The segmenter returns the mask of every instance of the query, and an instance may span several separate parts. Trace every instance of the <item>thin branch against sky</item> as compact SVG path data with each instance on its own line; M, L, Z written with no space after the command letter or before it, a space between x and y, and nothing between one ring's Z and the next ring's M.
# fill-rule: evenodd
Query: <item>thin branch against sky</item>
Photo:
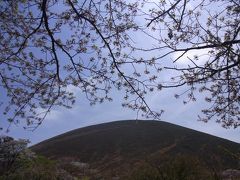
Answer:
M2 7L1 31L3 32L1 48L2 56L0 76L2 81L2 86L9 98L3 97L1 110L5 112L4 119L8 119L11 124L18 124L21 120L26 120L26 127L33 130L40 125L51 110L58 106L63 106L70 108L75 102L75 96L84 95L91 105L120 98L116 94L121 90L120 96L124 106L134 110L139 116L160 119L164 109L151 104L150 97L164 92L165 88L181 87L173 92L173 96L177 97L182 96L184 103L191 103L204 97L210 105L206 105L199 119L206 122L210 120L216 121L226 128L239 126L239 30L239 15L237 11L238 5L231 1L227 3L223 1L214 2L205 0L196 2L188 1L130 1L84 1L80 4L69 0L65 3L45 0L41 2L21 2L14 4L3 2ZM77 95L68 91L69 86L77 86L80 90ZM213 4L219 9L211 9ZM39 111L46 112L40 116ZM162 105L166 102L158 102Z

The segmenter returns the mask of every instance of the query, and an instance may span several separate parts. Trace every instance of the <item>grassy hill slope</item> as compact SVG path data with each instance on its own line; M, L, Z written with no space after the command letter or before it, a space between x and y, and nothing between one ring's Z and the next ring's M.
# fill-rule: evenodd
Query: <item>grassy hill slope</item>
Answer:
M82 162L90 164L90 166L104 173L121 174L127 174L131 172L133 168L144 162L149 162L154 164L163 162L166 157L186 156L187 157L196 157L202 161L206 166L213 167L217 166L223 169L234 168L239 168L239 161L238 157L240 149L240 145L236 143L200 132L179 126L164 122L156 121L132 121L120 121L114 122L91 126L74 130L63 134L42 142L32 147L32 150L38 153L54 159L69 158L77 159Z

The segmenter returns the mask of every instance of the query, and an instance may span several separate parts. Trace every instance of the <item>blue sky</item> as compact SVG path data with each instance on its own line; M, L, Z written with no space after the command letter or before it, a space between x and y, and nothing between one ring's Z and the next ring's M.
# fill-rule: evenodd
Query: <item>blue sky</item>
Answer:
M53 109L39 128L32 132L23 129L21 124L15 125L13 124L8 135L12 136L15 138L22 138L29 139L33 145L34 144L46 139L71 130L95 124L119 120L128 120L130 119L135 120L137 117L137 112L121 107L122 101L123 93L114 89L111 93L114 102L108 102L91 106L82 93L82 92L75 88L71 87L71 91L73 91L78 99L72 109L58 108ZM240 143L240 128L234 129L223 129L220 124L215 123L214 120L207 123L197 121L202 109L210 106L203 100L206 94L196 94L197 101L195 102L184 105L181 98L177 100L174 98L174 94L184 91L184 87L179 89L171 89L164 90L158 93L154 92L146 97L149 106L156 110L164 109L165 111L161 119L162 120L207 133ZM145 39L141 34L136 34L135 31L132 35L133 40L139 43L139 46L145 46L147 41L149 45L154 44L154 40ZM178 67L186 66L187 62L185 61L186 57L192 57L196 52L188 53L177 62ZM164 72L160 77L162 81L169 79L173 72ZM7 127L8 125L1 113L0 115L0 126ZM7 100L3 89L0 88L1 93L0 96L1 100L6 102ZM175 53L167 60L175 59L179 54ZM204 63L205 59L203 55L198 62ZM197 51L198 55L202 55L206 52ZM62 32L64 36L68 32ZM137 54L140 56L146 56L142 54ZM145 118L138 117L138 119L143 119ZM0 113L4 110L0 109ZM0 132L0 133L5 134L5 132ZM0 108L3 108L1 105Z
M88 101L84 97L79 90L73 88L73 91L78 95L77 102L72 109L58 108L54 109L47 117L44 122L39 128L34 131L29 131L25 130L19 125L13 125L10 130L9 135L18 138L22 138L29 139L33 145L34 144L49 138L63 133L71 130L91 125L105 122L109 122L119 120L128 120L130 119L135 120L137 116L136 112L125 108L121 108L121 92L116 91L112 92L113 102L108 102L101 104L90 106ZM162 117L162 120L200 131L240 143L240 129L226 129L222 128L219 124L212 122L205 123L197 121L197 116L200 112L201 108L207 105L205 102L200 99L196 102L185 105L182 103L181 99L177 100L173 97L174 89L166 91L159 94L154 94L148 98L148 103L155 109L165 109L165 112Z

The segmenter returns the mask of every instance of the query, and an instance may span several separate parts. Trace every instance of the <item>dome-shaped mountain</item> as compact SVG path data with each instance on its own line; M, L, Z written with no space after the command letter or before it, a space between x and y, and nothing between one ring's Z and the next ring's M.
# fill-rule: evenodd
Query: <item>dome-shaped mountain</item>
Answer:
M161 121L155 121L129 120L127 121L119 121L86 127L74 130L63 134L42 142L32 147L33 150L38 153L54 159L61 159L65 158L76 159L81 162L89 164L90 166L103 172L113 172L116 174L121 174L121 172L129 173L135 167L143 162L160 163L167 157L185 156L186 157L196 157L201 161L210 166L220 166L226 169L231 168L238 168L239 164L239 159L235 156L239 156L240 145L236 143L210 135L186 128Z

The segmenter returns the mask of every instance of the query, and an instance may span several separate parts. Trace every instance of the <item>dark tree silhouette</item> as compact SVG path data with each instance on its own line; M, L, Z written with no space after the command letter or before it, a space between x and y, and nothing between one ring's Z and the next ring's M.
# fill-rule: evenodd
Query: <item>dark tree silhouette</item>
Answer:
M222 0L202 0L197 2L189 0L150 1L146 0L137 1L109 0L88 0L80 1L70 0L60 1L50 0L16 1L12 0L0 2L0 50L1 54L0 65L0 76L2 89L6 90L9 100L8 104L4 103L0 106L4 108L4 113L10 123L17 123L22 119L26 120L26 127L33 130L41 124L48 113L55 106L63 106L69 108L74 104L75 100L74 94L68 88L72 86L77 87L84 93L91 104L100 103L113 100L109 94L112 88L125 91L123 106L137 111L150 118L158 119L164 110L155 111L149 106L145 97L149 93L166 88L176 88L182 86L190 87L186 92L188 101L196 101L195 92L198 90L207 94L206 101L212 104L210 108L203 110L205 116L199 118L206 122L212 118L226 127L236 127L240 126L239 105L240 99L239 90L240 86L239 81L239 44L240 40L239 35L240 28L239 21L240 7L238 2L233 0L228 1ZM176 71L175 75L169 82L163 82L159 73L167 71ZM143 35L150 43L143 46L136 43L133 37L137 33ZM185 66L178 66L178 61L184 59ZM194 53L194 57L187 56L190 53ZM202 60L203 51L206 57ZM177 57L171 61L173 55Z
M22 139L18 140L14 140L12 137L4 136L0 136L0 169L1 175L5 173L7 173L14 168L15 164L18 160L19 156L26 150L28 142L28 140L24 140Z

